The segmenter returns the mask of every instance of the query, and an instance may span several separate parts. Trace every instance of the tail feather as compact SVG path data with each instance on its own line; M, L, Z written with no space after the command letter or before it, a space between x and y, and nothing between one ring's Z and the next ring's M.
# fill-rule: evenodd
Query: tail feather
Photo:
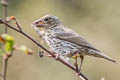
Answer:
M93 56L103 58L112 62L116 63L116 61L110 57L101 52L96 51L94 50L89 51L93 53L92 54Z
M115 63L116 63L116 61L110 57L101 52L98 54L103 58Z

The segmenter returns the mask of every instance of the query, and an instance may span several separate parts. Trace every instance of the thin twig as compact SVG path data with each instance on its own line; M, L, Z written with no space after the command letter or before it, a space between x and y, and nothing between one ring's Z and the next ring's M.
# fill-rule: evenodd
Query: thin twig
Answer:
M7 68L8 61L12 55L14 50L14 49L10 52L12 53L6 53L3 57L2 67L2 71L1 76L2 74L2 80L6 80L6 76Z
M8 4L8 0L1 0L2 8L2 15L5 20L7 17L7 10ZM5 33L7 33L7 25L5 28Z
M14 19L13 19L17 27L21 32L22 30L15 17L13 15Z
M7 56L3 56L2 69L2 80L6 80L6 76L7 66L8 58L5 57Z
M26 37L31 40L38 46L48 53L54 58L56 57L56 55L48 50L40 44L30 36L24 32L22 31L24 30L21 31L15 28L7 23L6 23L1 19L0 18L0 23L1 23L16 31L20 33ZM76 68L69 63L67 62L60 56L58 59L58 61L59 61L65 65L70 68L77 73L78 73L78 76L83 80L88 80L88 79L85 75L78 71L76 71Z

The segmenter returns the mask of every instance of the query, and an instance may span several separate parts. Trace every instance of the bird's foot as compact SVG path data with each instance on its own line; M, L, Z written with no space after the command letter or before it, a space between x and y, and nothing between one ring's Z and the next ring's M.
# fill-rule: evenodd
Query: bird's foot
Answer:
M74 65L76 68L75 74L78 75L82 72L81 68L78 68L78 64L76 63L74 63Z
M75 72L75 75L79 76L81 73L81 71L77 71L79 72Z
M58 60L60 55L59 54L55 54L56 56L55 55L55 60Z
M75 74L78 76L81 72L82 74L82 70L80 69L76 69Z
M76 64L75 62L74 65L76 68L76 72L78 72L79 71L78 66L77 62Z

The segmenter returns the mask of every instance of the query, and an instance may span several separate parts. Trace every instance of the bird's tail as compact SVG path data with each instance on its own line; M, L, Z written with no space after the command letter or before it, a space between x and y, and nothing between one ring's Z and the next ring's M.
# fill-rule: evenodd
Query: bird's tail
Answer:
M106 55L101 52L100 54L102 58L106 59L112 62L116 63L116 61L110 57Z
M95 51L95 50L91 52L94 52L94 54L96 57L100 57L110 61L116 63L116 61L110 57L101 52Z

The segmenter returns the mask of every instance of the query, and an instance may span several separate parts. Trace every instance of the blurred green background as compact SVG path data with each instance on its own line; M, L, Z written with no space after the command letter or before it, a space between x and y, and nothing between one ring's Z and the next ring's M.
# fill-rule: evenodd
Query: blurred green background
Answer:
M16 16L17 20L24 30L27 33L33 37L38 41L41 42L41 39L39 38L34 30L30 25L33 21L47 14L52 14L58 16L64 24L66 26L72 29L77 32L86 39L97 48L99 49L117 61L117 64L115 64L103 59L91 57L86 56L82 67L82 71L89 79L90 80L99 80L103 77L107 80L120 80L120 28L120 0L9 0L8 12L8 16ZM75 75L73 71L57 61L54 60L46 57L42 58L40 58L37 54L37 53L31 56L26 55L19 51L15 51L14 55L13 56L9 61L7 75L7 80L79 80L79 78ZM37 52L39 48L31 41L26 38L20 34L16 32L9 29L8 32L15 37L17 45L21 45L23 44L27 46ZM1 35L4 31L4 26L3 28L1 24L0 27L0 33ZM0 17L2 17L1 11L2 13L1 3L0 6ZM1 56L0 58L0 69L1 67ZM44 43L43 45L47 47L48 49L48 46Z

